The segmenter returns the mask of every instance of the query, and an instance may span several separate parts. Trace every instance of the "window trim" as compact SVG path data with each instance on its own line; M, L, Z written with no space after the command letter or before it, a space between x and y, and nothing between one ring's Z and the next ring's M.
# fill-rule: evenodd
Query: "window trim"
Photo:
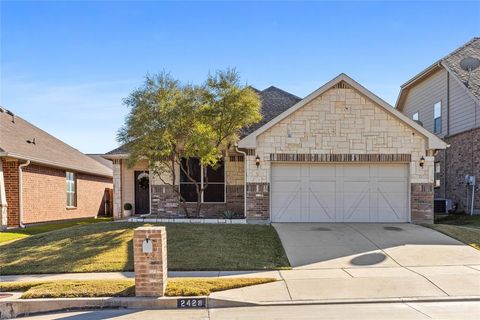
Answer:
M223 181L224 189L224 200L221 202L204 202L204 192L201 193L201 203L204 204L225 204L226 202L226 184L227 186L226 180L227 182L226 176L227 172L226 167L227 169L227 164L226 158L223 158L224 170L224 183ZM200 176L200 180L201 186L203 186L204 180L204 166L200 164L201 172ZM181 177L181 173L180 171L179 178L179 191L181 195L181 184L182 186ZM185 201L185 203L190 204L194 204L198 202L196 201ZM179 197L179 201L181 201L180 195ZM187 184L189 183L184 183Z
M434 180L433 185L434 183L434 188L438 189L439 188L441 187L441 180L439 176L441 172L441 165L440 161L435 161L434 164ZM439 171L437 174L437 165L439 167ZM438 184L437 186L437 181L438 180ZM438 175L438 179L437 179L437 175Z
M442 102L441 100L433 104L433 132L436 134L441 134L442 132ZM435 117L435 110L437 106L438 105L440 109L440 115L437 117ZM436 121L437 119L441 119L440 120L439 130L437 132Z
M75 191L71 192L68 190L66 190L66 208L69 209L76 209L77 207L77 175L75 172L71 171L66 171L65 173L65 177L66 185L68 186L71 181L73 181L74 190ZM68 198L69 194L72 194L73 192L73 205L69 205ZM73 175L73 179L72 180L68 179L68 175L71 174Z

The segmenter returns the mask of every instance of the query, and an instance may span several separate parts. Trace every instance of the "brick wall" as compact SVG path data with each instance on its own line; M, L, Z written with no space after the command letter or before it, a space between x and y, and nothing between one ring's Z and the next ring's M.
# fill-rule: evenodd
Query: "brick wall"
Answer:
M411 220L417 223L425 222L429 223L433 223L433 205L434 191L433 184L429 183L411 183Z
M467 189L464 180L465 175L472 175L476 176L477 184L480 183L480 127L479 128L449 137L444 140L451 146L448 149L440 151L434 160L440 162L441 170L440 178L441 180L441 187L435 189L435 197L452 199L454 203L458 203L460 211L466 211L469 207L471 200L467 200ZM480 211L480 196L476 196L474 208ZM468 193L471 194L471 187Z
M171 186L159 185L153 185L151 189L152 205L151 211L163 218L184 218L186 215L178 200L178 194L172 190ZM225 210L234 211L238 216L243 216L244 200L243 195L244 189L242 185L226 185L226 203L203 203L201 209L200 217L205 218L222 218ZM196 205L195 203L188 203L187 208L193 216Z
M247 183L247 219L252 220L260 219L261 220L266 220L270 219L270 202L269 198L270 196L269 192L270 188L269 183Z
M225 158L226 166L225 164L226 175L225 179L226 185L225 203L202 203L200 217L205 218L222 218L225 211L232 211L236 213L238 217L243 217L244 211L244 199L243 195L244 191L244 162L243 156L232 151ZM171 186L162 184L162 182L154 177L152 180L151 193L151 212L165 218L184 218L186 215L182 207L180 206L178 194L172 190ZM191 215L193 215L197 203L188 203L187 207ZM179 181L179 172L177 172L177 189ZM165 181L171 179L164 177Z
M104 189L112 187L112 179L92 175L77 173L77 208L67 209L66 204L66 188L65 171L58 169L41 166L35 164L31 164L23 169L23 207L24 215L23 219L25 224L59 220L93 217L104 210L103 203ZM14 227L19 225L18 190L18 162L2 160L6 187L6 191L8 207L8 227Z
M6 198L8 206L7 209L7 227L15 227L19 225L19 218L18 195L19 197L18 188L18 161L6 161L5 159L1 159L2 163L4 172L4 176L6 193Z
M141 227L134 230L133 243L135 282L135 292L136 296L147 296L154 297L163 296L167 283L167 236L165 227ZM143 252L143 241L148 238L152 246L152 253L147 253Z

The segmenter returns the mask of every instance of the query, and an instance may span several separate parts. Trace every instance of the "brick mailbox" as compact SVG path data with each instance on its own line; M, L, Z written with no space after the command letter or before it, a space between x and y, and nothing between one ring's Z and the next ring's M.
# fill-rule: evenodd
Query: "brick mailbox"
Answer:
M165 227L139 227L134 230L133 243L135 282L135 290L136 296L141 296L156 297L163 296L167 282L167 240Z

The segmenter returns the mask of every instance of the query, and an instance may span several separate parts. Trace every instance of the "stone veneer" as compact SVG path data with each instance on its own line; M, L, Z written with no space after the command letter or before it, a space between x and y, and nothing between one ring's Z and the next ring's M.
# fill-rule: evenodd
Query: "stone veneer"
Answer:
M182 218L187 217L178 199L178 194L172 190L172 186L160 185L152 185L152 189L151 212L158 215L163 218ZM239 217L243 217L244 207L244 200L243 195L244 187L241 185L226 185L226 203L202 203L200 217L205 218L219 218L223 217L223 213L227 210L235 212ZM187 207L189 210L190 214L194 214L196 203L188 203Z
M409 179L411 184L418 184L433 185L433 156L427 156L427 138L391 114L362 94L343 83L328 90L256 137L256 153L247 155L247 187L254 184L269 186L270 180L271 160L276 158L278 154L306 154L310 155L307 160L314 158L325 159L330 155L372 155L376 160L376 155L394 155L398 158L409 156L408 160L403 158L402 162L409 163ZM247 196L247 217L270 217L266 212L260 213L255 204L249 205L248 201L260 202L261 207L268 211L267 201L255 198L252 193ZM425 165L420 167L419 162L421 157L425 158ZM260 159L260 166L255 166L255 159L258 155ZM422 205L423 219L426 215L426 208ZM419 215L412 212L412 221L416 219ZM292 161L301 161L296 158ZM430 206L433 211L433 202Z

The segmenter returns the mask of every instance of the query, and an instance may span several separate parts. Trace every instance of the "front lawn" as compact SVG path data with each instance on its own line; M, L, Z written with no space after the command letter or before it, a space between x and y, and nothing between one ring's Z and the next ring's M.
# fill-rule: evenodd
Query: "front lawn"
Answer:
M428 225L428 227L432 228L451 237L463 242L479 250L480 250L480 216L476 215L472 216L464 214L451 214L443 218L437 219L433 225Z
M0 282L0 292L17 291L24 292L21 297L23 299L46 298L66 298L89 297L127 297L135 295L135 283L133 279L122 279L120 280L70 280L48 281L16 282ZM191 296L208 295L213 292L243 287L277 281L271 278L182 278L169 280L165 292L165 296Z
M90 218L86 219L82 219L70 221L56 222L40 224L31 226L27 226L26 228L19 228L8 230L9 231L0 232L0 244L11 241L28 237L35 234L43 233L51 231L70 227L80 225L85 225L93 223L111 221L111 218Z
M119 222L107 222L67 228L36 235L2 245L0 252L0 274L25 274L85 272L133 271L132 237L134 228L150 224ZM258 270L288 268L289 263L277 234L272 226L264 225L221 225L199 224L157 224L167 226L168 248L168 269L177 271L212 270Z

